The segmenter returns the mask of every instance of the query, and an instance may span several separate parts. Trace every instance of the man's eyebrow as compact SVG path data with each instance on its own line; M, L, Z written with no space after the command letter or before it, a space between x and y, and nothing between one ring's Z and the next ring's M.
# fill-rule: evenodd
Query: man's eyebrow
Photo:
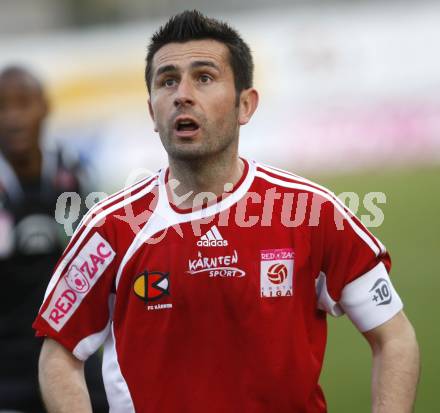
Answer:
M194 61L191 65L192 68L204 67L206 66L211 67L217 70L218 71L220 71L220 69L218 65L211 61Z
M156 76L158 76L164 73L169 72L174 72L178 71L178 69L176 65L173 65L169 64L171 65L166 65L161 67L157 69L156 74Z
M211 61L195 61L191 63L191 68L208 67L209 67L213 68L220 72L220 69L218 65ZM179 70L177 66L172 64L170 64L158 68L155 75L156 75L156 78L164 73L171 72L176 72Z

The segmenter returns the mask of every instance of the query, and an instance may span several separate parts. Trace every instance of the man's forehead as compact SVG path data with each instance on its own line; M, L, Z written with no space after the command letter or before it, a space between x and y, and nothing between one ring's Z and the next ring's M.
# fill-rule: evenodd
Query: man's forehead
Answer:
M30 74L23 71L24 72L4 73L0 75L0 92L8 89L19 90L22 92L39 95L42 94L42 87L38 80Z
M170 43L165 45L156 52L153 59L153 67L156 69L164 65L174 65L178 66L188 64L192 61L197 60L214 61L218 66L222 66L228 63L228 58L229 52L227 47L222 43L215 40L206 39L208 40L200 40L190 41L183 43Z

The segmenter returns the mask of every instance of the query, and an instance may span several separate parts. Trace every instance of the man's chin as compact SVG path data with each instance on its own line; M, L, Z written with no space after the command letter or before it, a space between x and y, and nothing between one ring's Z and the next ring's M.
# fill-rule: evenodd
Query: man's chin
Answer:
M195 142L186 142L188 143L183 143L171 145L167 145L166 150L170 158L183 161L186 160L190 161L193 160L199 160L213 155L214 150Z
M169 158L179 161L201 161L210 159L219 155L223 152L228 150L229 147L235 143L232 139L230 140L226 140L222 142L214 143L205 141L169 142L163 142L164 146Z
M24 146L17 146L5 148L2 150L7 159L8 159L13 162L18 162L26 160L33 154L33 149L32 147L23 145Z
M204 151L199 149L193 148L178 149L174 148L173 150L168 151L168 156L173 159L177 160L186 161L191 161L200 160L213 155L208 152L209 151Z
M17 160L24 157L25 158L32 154L38 146L38 139L34 139L30 134L19 131L15 133L11 133L6 136L0 145L0 149L4 154L9 159Z

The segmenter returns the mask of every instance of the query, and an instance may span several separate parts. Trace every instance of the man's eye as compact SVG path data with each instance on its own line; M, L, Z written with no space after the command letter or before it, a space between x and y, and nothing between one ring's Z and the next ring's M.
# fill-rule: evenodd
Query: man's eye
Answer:
M175 85L176 84L176 80L171 78L167 79L165 79L163 83L164 86L167 87L171 87Z
M211 76L204 74L199 77L199 81L202 83L208 83L212 81L212 80Z

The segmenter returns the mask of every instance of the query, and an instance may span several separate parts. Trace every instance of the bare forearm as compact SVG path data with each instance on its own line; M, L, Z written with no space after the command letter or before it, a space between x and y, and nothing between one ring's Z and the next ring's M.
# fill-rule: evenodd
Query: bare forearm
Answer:
M410 332L405 340L401 338L389 341L380 348L373 350L372 394L372 413L412 413L416 394L416 390L419 377L419 349L414 335Z
M84 376L83 363L77 360L70 354L54 342L50 340L46 340L40 357L39 374L40 385L42 394L48 413L91 413L92 411L90 400Z

